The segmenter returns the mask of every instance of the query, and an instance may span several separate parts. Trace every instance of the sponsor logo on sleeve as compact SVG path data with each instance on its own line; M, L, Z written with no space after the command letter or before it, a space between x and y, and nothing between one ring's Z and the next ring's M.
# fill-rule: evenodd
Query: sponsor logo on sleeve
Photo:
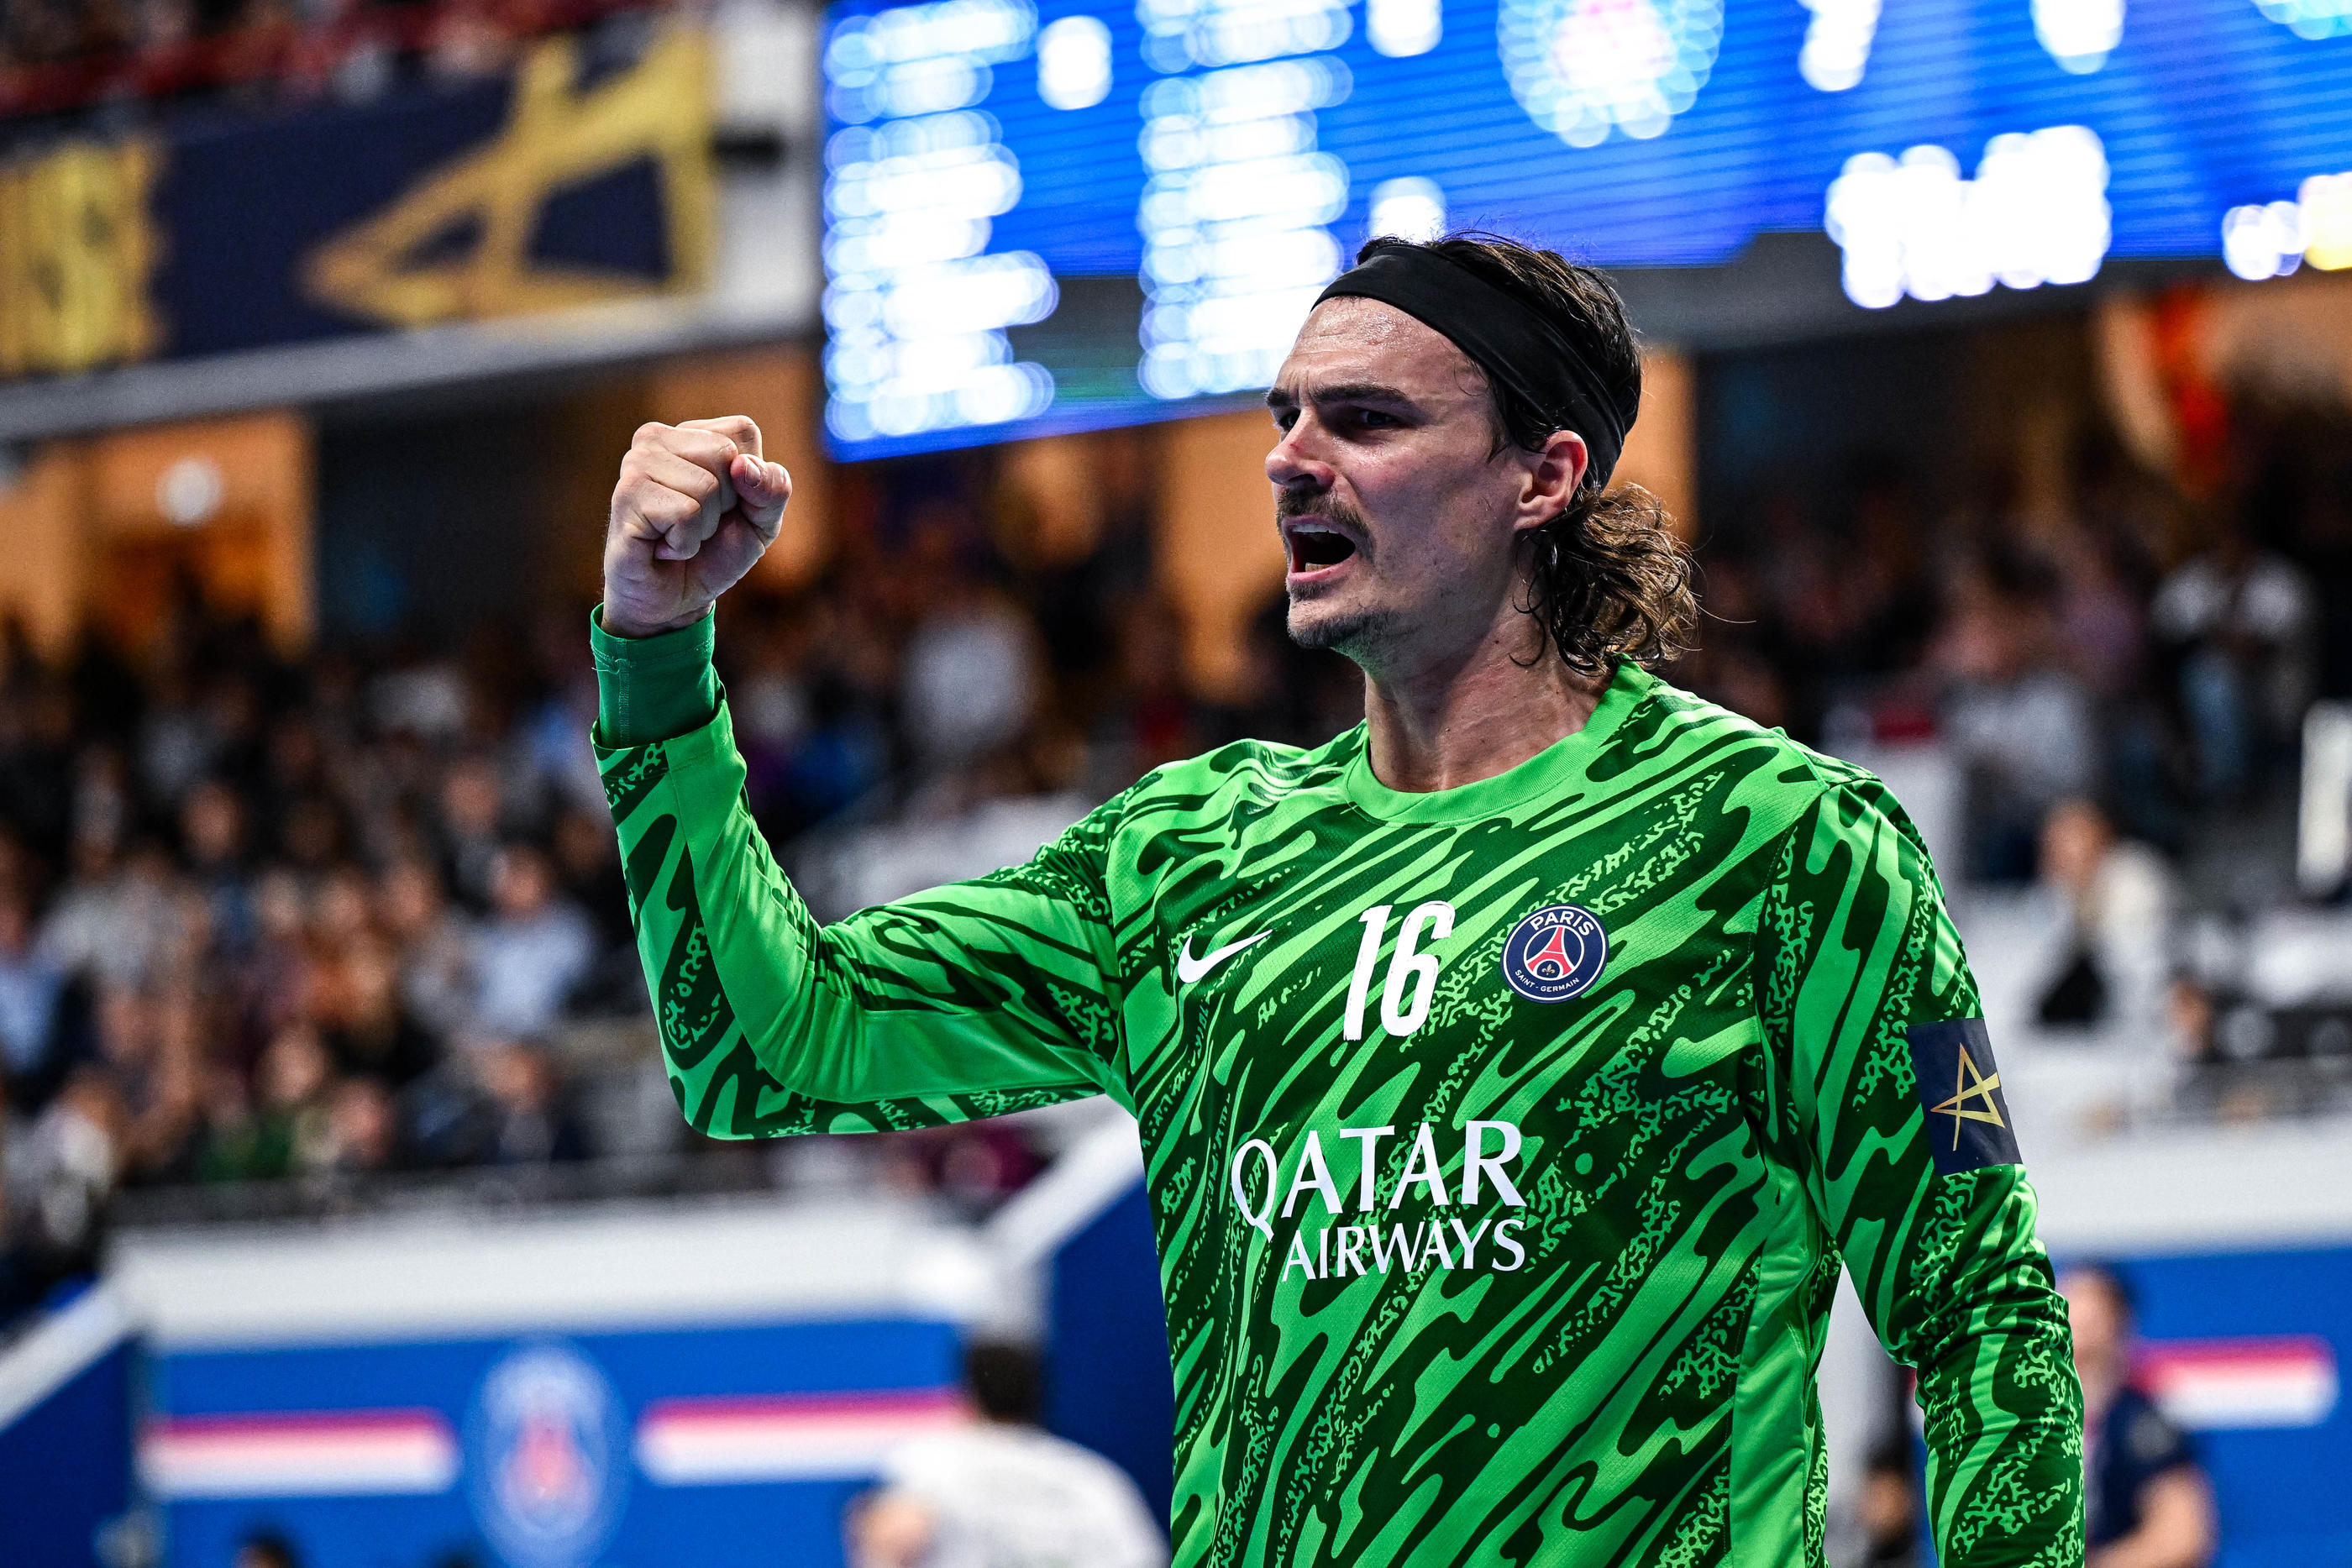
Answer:
M1919 1098L1926 1117L1927 1143L1938 1175L1948 1176L2022 1162L1985 1025L1979 1017L1910 1026L1906 1031Z
M1558 1003L1583 995L1599 978L1608 957L1607 936L1597 915L1581 906L1561 904L1540 908L1523 917L1506 941L1500 962L1506 981L1517 994L1538 1003Z

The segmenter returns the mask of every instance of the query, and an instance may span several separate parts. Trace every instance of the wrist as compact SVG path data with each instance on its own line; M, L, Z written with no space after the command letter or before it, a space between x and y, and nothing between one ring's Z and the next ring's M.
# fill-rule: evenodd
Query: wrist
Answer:
M609 636L632 641L647 639L690 627L710 615L714 606L707 603L691 613L665 620L652 621L633 618L625 612L617 612L609 600L596 606L594 613L596 626Z

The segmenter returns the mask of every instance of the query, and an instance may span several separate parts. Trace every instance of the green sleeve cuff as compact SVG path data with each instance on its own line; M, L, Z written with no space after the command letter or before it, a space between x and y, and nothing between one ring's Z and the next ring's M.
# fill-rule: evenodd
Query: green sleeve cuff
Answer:
M601 607L591 614L591 639L598 681L597 743L608 747L625 747L684 736L706 726L718 712L720 693L713 664L715 618L707 613L687 627L636 640L614 635L602 628Z

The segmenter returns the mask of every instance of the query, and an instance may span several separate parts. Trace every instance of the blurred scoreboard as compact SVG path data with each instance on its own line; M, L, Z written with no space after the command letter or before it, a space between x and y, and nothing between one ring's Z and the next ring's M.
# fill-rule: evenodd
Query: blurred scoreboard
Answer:
M2107 256L2213 257L2252 278L2352 263L2352 0L939 0L897 6L849 0L829 13L824 35L828 429L840 456L867 457L1188 413L1264 388L1314 296L1370 235L1488 225L1614 267L1720 265L1766 231L1826 231L1841 248L1844 289L1858 308L2088 280Z

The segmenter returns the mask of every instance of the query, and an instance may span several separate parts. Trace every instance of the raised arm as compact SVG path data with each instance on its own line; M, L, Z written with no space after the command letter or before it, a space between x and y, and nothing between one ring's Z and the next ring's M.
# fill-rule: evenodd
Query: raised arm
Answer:
M1790 832L1759 920L1759 1008L1793 1121L1780 1130L1876 1331L1895 1358L1916 1369L1927 1439L1930 1521L1947 1568L2077 1568L2083 1561L2082 1409L2063 1304L2035 1233L2036 1198L2025 1177L1974 985L1924 849L1891 799L1875 782L1830 789Z
M747 419L642 428L616 487L605 556L606 600L593 628L601 691L597 745L671 1085L689 1123L709 1134L734 1137L925 1124L985 1115L1124 1087L1115 1069L1116 985L1101 856L1117 805L1095 814L1022 868L920 895L821 928L781 872L743 803L744 769L711 667L710 601L744 574L776 532L790 479L759 456L758 432Z

